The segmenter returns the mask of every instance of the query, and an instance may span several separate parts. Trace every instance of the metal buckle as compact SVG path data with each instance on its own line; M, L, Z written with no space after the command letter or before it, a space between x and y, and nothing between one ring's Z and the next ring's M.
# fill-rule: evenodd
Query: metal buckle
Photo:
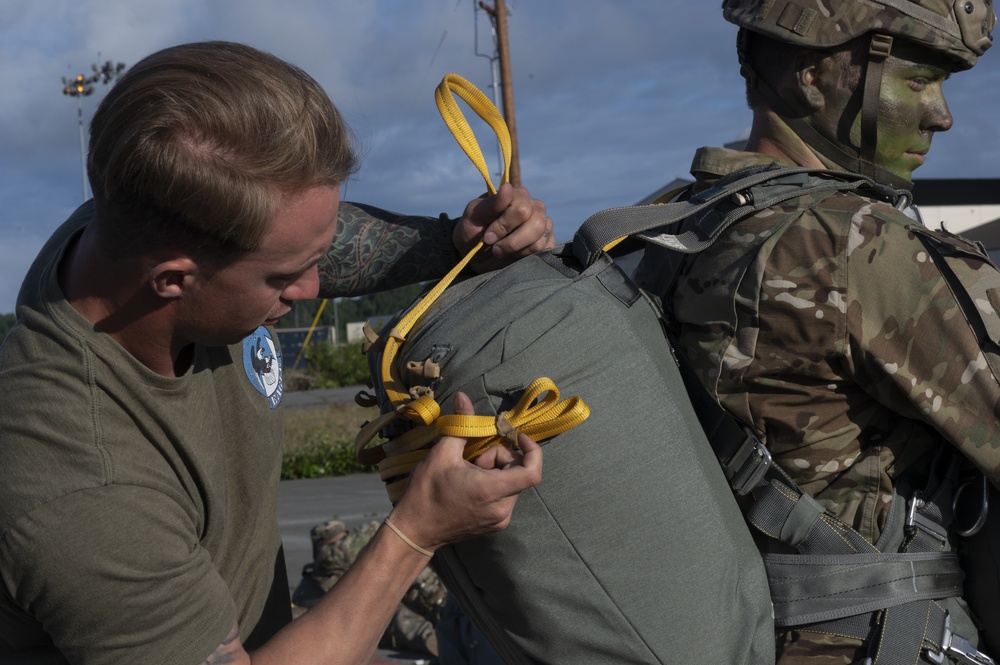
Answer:
M912 538L918 529L944 543L948 543L948 535L946 529L929 518L917 512L927 504L921 498L921 491L916 491L908 503L908 508L906 520L904 526L905 533Z
M773 463L771 454L757 436L748 428L742 428L746 437L744 442L726 464L725 469L729 478L732 489L738 496L745 496L758 486Z
M979 651L964 638L952 632L950 626L950 616L946 616L941 650L937 652L927 650L928 656L934 663L943 664L947 658L964 665L996 665L996 661L988 655Z

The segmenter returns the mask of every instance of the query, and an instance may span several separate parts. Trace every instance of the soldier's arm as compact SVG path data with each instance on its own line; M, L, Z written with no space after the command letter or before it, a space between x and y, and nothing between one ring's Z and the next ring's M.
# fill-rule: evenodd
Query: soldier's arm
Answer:
M880 224L861 221L849 265L849 288L846 305L856 368L871 380L865 383L870 393L905 417L925 422L960 450L998 486L1000 481L1000 357L991 343L983 349L956 298L966 292L970 304L987 327L985 335L995 340L1000 329L999 300L989 297L989 292L1000 293L1000 273L986 260L967 253L953 264L963 285L950 284L922 241L900 224Z
M318 665L368 663L382 634L408 588L430 559L383 524L341 579L313 608L284 628L251 655L241 646L236 627L205 663L211 665L230 663L261 665L279 664ZM520 454L504 449L480 457L475 464L463 460L464 439L443 436L411 476L406 490L390 515L394 525L418 547L431 552L445 544L467 537L496 531L508 525L518 493L541 481L542 448L523 434L519 440ZM463 395L456 400L456 413L472 413L471 402Z
M451 219L445 214L438 218L403 215L360 203L343 202L340 207L336 234L327 256L319 263L320 297L357 296L441 277L470 249L481 239L489 246L471 266L476 271L490 270L555 244L551 220L547 217L544 204L531 198L526 189L505 185L495 196L481 197L470 202L459 219Z

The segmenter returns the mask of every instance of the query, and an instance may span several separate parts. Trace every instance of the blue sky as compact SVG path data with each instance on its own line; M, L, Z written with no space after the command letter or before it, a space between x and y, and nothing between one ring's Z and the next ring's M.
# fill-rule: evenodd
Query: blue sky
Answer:
M364 155L364 168L345 188L345 198L417 215L459 214L465 202L485 189L481 178L445 128L433 103L433 89L447 72L459 73L492 97L489 61L477 53L494 52L487 16L469 0L128 0L6 0L0 16L0 77L4 95L0 117L0 313L11 311L23 273L46 238L82 200L76 100L62 95L61 77L90 72L90 65L109 59L130 64L165 45L208 39L237 40L270 51L304 68L324 86L350 123ZM735 28L722 20L719 0L507 0L517 123L523 184L547 203L559 239L566 240L586 217L603 208L633 203L672 179L686 175L692 152L701 145L720 145L742 136L750 124L734 53ZM956 128L937 137L928 163L916 177L1000 177L1000 143L995 115L1000 99L1000 53L990 52L973 71L954 76L946 85ZM87 122L104 91L100 88L82 103ZM483 148L491 165L496 164L495 149L487 140Z

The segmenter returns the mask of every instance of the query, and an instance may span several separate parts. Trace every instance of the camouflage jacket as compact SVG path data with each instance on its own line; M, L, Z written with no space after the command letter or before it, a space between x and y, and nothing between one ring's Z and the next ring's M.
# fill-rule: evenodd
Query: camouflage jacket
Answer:
M920 224L890 205L855 193L839 192L819 202L800 197L752 216L726 231L714 246L687 260L664 302L676 322L680 348L692 361L701 380L729 412L761 434L778 465L823 506L874 543L884 527L894 488L902 478L920 488L942 442L956 446L997 485L1000 478L1000 430L997 419L1000 402L1000 364L995 343L981 347L949 288L913 228ZM970 244L955 269L990 327L1000 331L1000 272ZM705 147L697 153L691 170L701 189L732 171L776 159L758 154ZM648 287L649 264L636 277Z

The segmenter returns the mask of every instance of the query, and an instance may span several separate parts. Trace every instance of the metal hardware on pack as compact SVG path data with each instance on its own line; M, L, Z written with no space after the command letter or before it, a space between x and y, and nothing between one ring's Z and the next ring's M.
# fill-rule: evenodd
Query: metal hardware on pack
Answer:
M430 359L434 362L440 364L452 351L452 344L433 344Z
M989 656L973 647L965 638L952 632L950 625L950 616L945 616L944 634L942 641L941 650L936 652L929 649L927 655L934 662L940 664L945 663L946 659L965 665L996 665L996 661Z
M736 205L741 206L752 205L754 201L752 193L749 189L744 191L736 192L730 196L730 200Z
M911 193L901 191L893 204L896 209L904 211L913 207L916 211L916 206L913 205L913 198ZM922 217L917 220L923 223ZM920 217L919 211L917 209L917 216Z
M729 478L732 489L740 496L745 496L758 486L773 463L771 454L757 436L749 428L743 428L746 438L735 453L725 465L725 469Z
M918 528L922 531L938 539L943 543L948 543L948 537L946 529L929 518L923 515L919 511L927 504L920 498L921 494L918 490L908 502L908 507L907 516L904 527L906 534L912 538Z
M974 535L980 531L985 524L988 515L989 505L988 495L989 493L988 482L984 474L978 474L982 482L980 491L982 500L980 504L979 511L976 519L970 527L962 528L957 524L958 504L960 497L964 491L975 483L975 480L966 481L962 483L956 488L952 504L953 510L956 515L956 533L962 537L969 537Z

